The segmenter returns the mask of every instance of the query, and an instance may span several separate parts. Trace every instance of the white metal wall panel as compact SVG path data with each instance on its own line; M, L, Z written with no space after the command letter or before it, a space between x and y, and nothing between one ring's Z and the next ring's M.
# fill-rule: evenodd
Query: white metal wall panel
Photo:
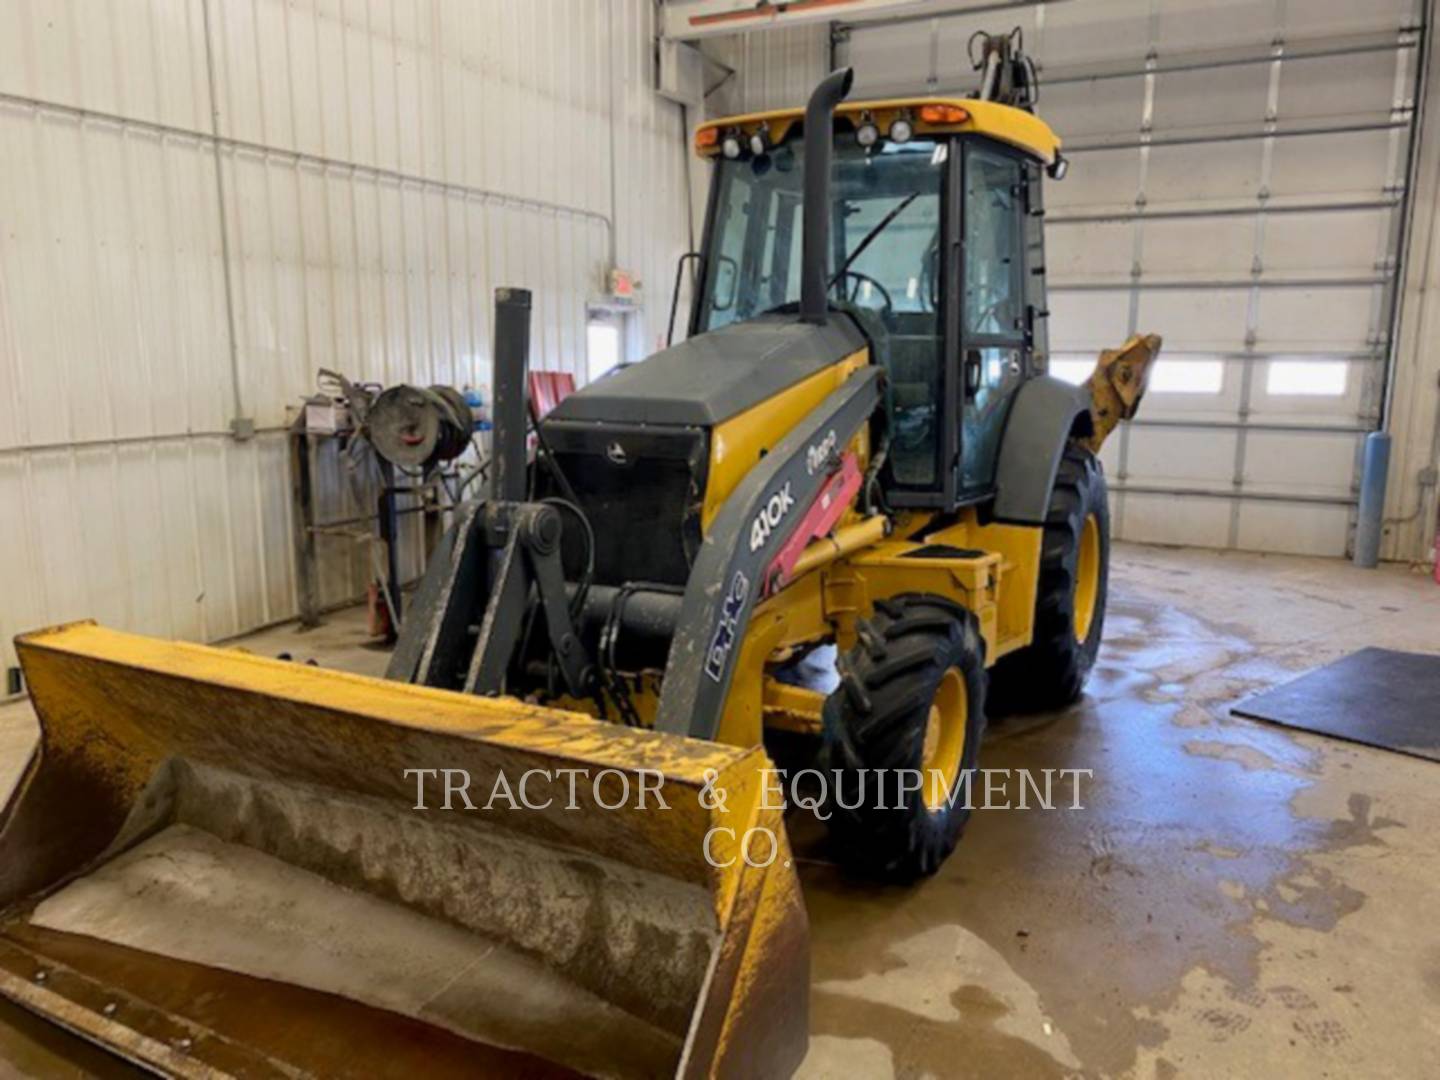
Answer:
M1227 546L1229 527L1224 517L1215 513L1212 502L1220 501L1201 495L1188 498L1139 491L1128 494L1112 508L1112 530L1115 534L1136 542L1222 548Z
M1046 6L1044 12L1018 13L1016 21L1030 37L1029 48L1042 62L1057 48L1063 48L1067 62L1077 64L1106 63L1120 57L1136 57L1145 55L1153 34L1151 19L1157 8L1151 0L1087 0L1083 3L1062 3ZM955 37L969 32L956 21Z
M535 295L532 364L585 375L585 314L612 259L641 278L646 302L627 322L632 356L651 349L664 331L674 260L687 246L686 138L678 107L653 94L654 6L646 0L471 3L466 0L0 0L0 505L12 508L0 533L0 648L9 665L14 632L81 616L140 631L212 641L294 613L284 409L312 390L319 366L382 382L488 383L492 289L501 284L528 286ZM323 599L353 596L370 575L364 548L325 540ZM362 512L341 461L322 460L322 518ZM237 443L226 432L236 412L254 419L260 436ZM238 409L232 381L227 279L239 389Z
M1352 527L1350 511L1345 506L1296 503L1292 498L1271 501L1247 501L1238 507L1234 529L1224 545L1259 551L1275 550L1276 535L1286 537L1284 552L1295 554L1332 557L1345 550Z
M1063 183L1048 185L1045 195L1047 214L1052 218L1064 219L1064 215L1082 213L1091 215L1109 210L1120 212L1132 212L1141 177L1141 154L1137 148L1127 147L1097 151L1088 154L1083 168L1072 168Z
M1068 351L1093 356L1098 350L1116 345L1115 329L1124 327L1128 321L1129 297L1118 289L1054 292L1049 297L1050 322L1053 327L1066 326L1071 328L1063 342L1054 342L1053 351L1058 353L1063 348Z
M1215 288L1193 287L1184 289L1165 289L1157 288L1142 290L1138 298L1137 326L1163 332L1167 353L1174 358L1242 350L1246 347L1246 319L1249 297L1246 288ZM1110 332L1113 343L1123 340L1128 328L1120 325ZM1066 333L1057 324L1054 330L1054 339L1064 342Z
M1249 216L1234 215L1225 217L1198 217L1159 219L1147 223L1140 237L1140 263L1146 270L1166 279L1186 279L1242 278L1251 270L1255 225ZM1055 230L1062 234L1071 230Z
M1144 76L1133 76L1086 80L1067 84L1062 93L1043 92L1042 110L1045 120L1068 140L1102 137L1115 132L1133 129L1141 120L1144 90ZM1062 199L1069 193L1065 191L1066 185L1057 185L1054 196ZM1131 185L1139 174L1133 167L1127 178Z
M1121 281L1126 279L1133 264L1133 228L1125 221L1099 220L1075 224L1071 227L1053 230L1046 237L1046 271L1058 280L1091 277Z
M701 51L722 66L707 75L707 86L712 88L706 99L707 115L715 116L803 105L816 83L829 71L829 34L827 25L816 24L716 37L703 40Z
M1219 372L1220 384L1195 393L1152 391L1140 418L1106 450L1120 535L1134 538L1343 555L1356 496L1358 451L1363 433L1375 426L1382 402L1411 134L1423 0L1306 0L1088 0L1082 3L1033 4L1012 13L1042 69L1040 112L1063 137L1073 163L1066 181L1047 187L1051 344L1057 359L1087 355L1138 330L1156 330L1167 339L1162 369ZM966 93L974 86L965 44L976 29L996 30L990 15L906 19L841 27L839 56L857 68L857 94ZM1332 395L1269 392L1272 363L1297 360L1346 364L1344 388Z
M1158 484L1188 490L1206 491L1214 487L1213 479L1217 474L1223 474L1233 460L1236 440L1236 433L1204 428L1177 427L1166 428L1139 428L1131 432L1127 454L1130 468L1137 474L1145 476Z
M1259 430L1250 433L1248 451L1244 464L1243 482L1247 490L1280 497L1295 493L1320 497L1344 497L1350 494L1350 480L1355 468L1356 449L1354 445L1327 432Z

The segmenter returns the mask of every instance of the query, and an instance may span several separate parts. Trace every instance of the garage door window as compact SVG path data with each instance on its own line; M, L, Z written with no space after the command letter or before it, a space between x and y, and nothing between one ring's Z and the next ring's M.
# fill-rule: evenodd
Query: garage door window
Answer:
M1194 359L1166 358L1162 356L1156 363L1147 390L1156 393L1192 394L1218 394L1223 387L1224 367L1223 362L1216 358Z
M1183 358L1161 356L1153 370L1146 390L1151 393L1188 394L1220 394L1224 383L1224 362L1217 357ZM1048 374L1075 385L1083 384L1096 368L1096 357L1072 354L1061 354L1051 358L1048 367Z
M1063 381L1077 386L1085 382L1096 368L1096 358L1072 355L1057 355L1050 358L1048 365L1048 374Z
M1272 396L1292 395L1301 396L1343 396L1347 388L1348 365L1345 361L1317 358L1286 358L1269 361L1265 391Z

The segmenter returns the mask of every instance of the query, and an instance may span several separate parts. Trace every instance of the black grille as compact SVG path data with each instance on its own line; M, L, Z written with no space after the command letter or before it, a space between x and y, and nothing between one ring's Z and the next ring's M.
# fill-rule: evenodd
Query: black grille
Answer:
M626 427L551 420L544 425L544 435L594 531L596 546L596 583L614 585L639 581L684 586L700 539L699 518L709 443L703 428ZM577 576L583 563L583 538L567 523L565 545L567 577ZM542 468L538 488L542 496L562 494L555 480Z

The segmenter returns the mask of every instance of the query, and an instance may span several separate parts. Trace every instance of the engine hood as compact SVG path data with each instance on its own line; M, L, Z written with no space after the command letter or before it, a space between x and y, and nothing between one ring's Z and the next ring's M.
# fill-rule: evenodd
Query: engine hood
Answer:
M773 314L714 330L663 350L640 363L623 368L570 395L546 417L550 420L713 427L864 348L867 340L849 316L833 311L824 327L801 322L794 314Z

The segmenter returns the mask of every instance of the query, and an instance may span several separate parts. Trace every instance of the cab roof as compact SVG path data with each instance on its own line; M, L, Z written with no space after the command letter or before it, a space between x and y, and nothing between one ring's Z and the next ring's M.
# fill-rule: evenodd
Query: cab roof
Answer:
M835 108L836 117L858 127L867 120L875 124L883 136L897 118L908 119L916 136L938 133L968 132L981 134L1018 148L1047 165L1055 162L1062 142L1044 121L1024 110L992 101L944 97L918 97L862 101L845 101ZM794 125L804 119L803 106L716 119L698 126L695 138L696 153L705 158L719 154L722 140L725 133L738 133L747 138L763 128L770 142L777 145L785 141Z

